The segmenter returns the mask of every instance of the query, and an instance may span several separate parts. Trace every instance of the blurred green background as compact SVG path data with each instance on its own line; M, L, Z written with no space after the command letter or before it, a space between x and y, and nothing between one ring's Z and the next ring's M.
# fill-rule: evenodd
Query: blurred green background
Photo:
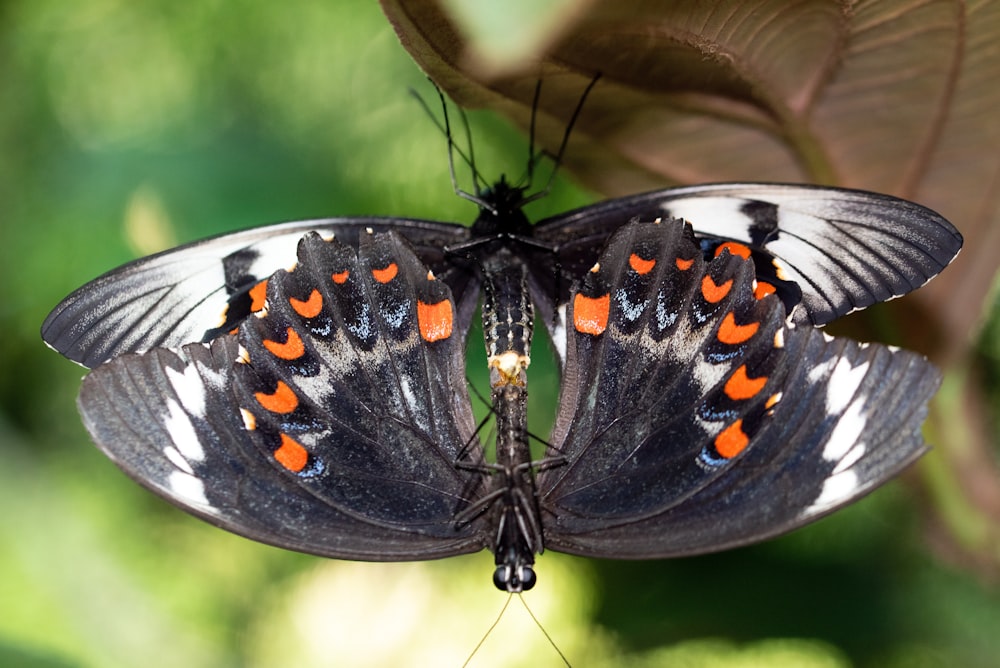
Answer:
M422 564L362 564L322 560L259 545L210 527L161 502L132 483L90 445L73 406L83 370L43 347L37 329L50 307L85 281L138 255L211 234L275 221L331 215L378 214L470 221L475 208L451 193L443 139L406 90L411 86L433 102L434 91L407 57L374 2L254 1L168 2L14 0L0 4L0 261L7 275L0 316L0 666L160 667L461 665L496 617L506 598L491 587L489 554ZM540 585L523 598L575 666L1000 666L1000 596L996 588L930 557L906 487L895 482L872 497L807 529L757 547L701 558L645 563L596 562L547 553L539 561ZM559 658L516 600L470 665L479 666L557 666ZM488 115L474 114L477 162L487 177L521 174L527 153L523 138ZM532 374L534 431L545 433L558 382L545 364ZM530 212L535 218L591 200L564 180Z

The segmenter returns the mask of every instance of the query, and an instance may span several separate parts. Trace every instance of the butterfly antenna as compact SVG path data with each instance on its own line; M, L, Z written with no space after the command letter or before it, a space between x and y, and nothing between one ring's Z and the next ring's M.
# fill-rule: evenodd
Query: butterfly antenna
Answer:
M471 130L467 114L464 108L458 107L459 112L465 135L468 154L467 164L470 165L476 196L481 198L483 190L481 186L486 182L476 168L476 162L474 154L474 144L472 137Z
M543 153L536 154L535 149L535 141L537 114L542 84L541 78L539 78L536 83L532 104L529 131L529 156L527 170L528 170L526 187L529 189L533 181L535 167L542 157Z
M443 125L438 119L422 96L413 88L409 88L409 93L420 105L439 131L445 136L448 143L449 169L454 192L459 196L481 205L482 203L477 196L464 191L458 186L456 174L454 167L454 153L458 154L463 161L473 169L474 177L478 175L473 162L460 147L456 145L452 138L447 110L443 93L438 87L431 82L440 96L445 121ZM477 192L479 187L477 182L476 186ZM471 141L469 144L471 149Z
M480 190L479 184L481 179L472 160L456 146L452 135L447 103L443 91L435 85L442 107L444 123L444 130L448 144L448 159L450 176L455 194L476 204L481 207L496 213L495 207L489 204L486 200L479 196ZM455 151L460 155L472 171L475 193L469 193L458 186L454 163L454 155ZM464 111L460 112L465 122L470 139L469 144L471 149L471 134L468 130L467 121Z
M501 620L507 609L514 594L512 593L508 595L508 596L499 613L494 621L477 644L462 666L462 668L467 668L469 664L480 649L486 640L496 628Z
M523 606L538 628L562 660L564 664L568 668L572 668L571 664L555 642L534 614L528 605L523 595L520 595L519 598Z
M548 195L551 189L562 162L573 129L581 113L588 96L601 77L599 72L592 79L579 99L564 132L558 152L553 158L554 166L547 183L543 189L525 198L522 204L527 204ZM534 116L531 124L534 125Z

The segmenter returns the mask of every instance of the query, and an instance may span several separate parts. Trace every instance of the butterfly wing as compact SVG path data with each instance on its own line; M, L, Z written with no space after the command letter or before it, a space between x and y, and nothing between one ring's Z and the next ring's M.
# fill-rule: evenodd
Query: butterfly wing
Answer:
M905 351L829 338L811 327L789 324L777 296L754 295L754 264L727 253L706 262L690 229L674 220L658 223L629 223L614 236L570 303L568 349L560 406L549 453L553 464L539 473L538 484L547 548L585 555L621 558L655 558L713 551L757 541L793 529L862 496L916 459L926 449L919 432L927 404L940 382L937 372L923 358Z
M600 249L613 231L629 221L681 218L691 223L704 251L714 250L721 242L733 241L746 246L754 256L760 280L785 286L791 284L801 291L801 306L792 313L794 321L822 325L852 311L903 295L923 285L952 261L962 246L962 236L947 220L928 208L890 196L855 190L803 185L735 183L674 188L606 201L539 222L534 237L557 247L558 263L567 276L580 276L592 266ZM558 287L548 278L549 293L557 304L565 304L571 280L562 280Z
M445 262L443 248L468 238L468 229L458 225L408 219L370 218L348 218L299 221L246 230L199 241L137 260L110 271L73 292L52 311L42 325L42 336L47 344L70 359L91 368L123 353L144 351L156 347L178 348L183 344L210 340L236 327L251 311L250 290L277 270L290 267L295 261L296 244L309 230L336 236L346 243L355 245L368 227L376 231L396 229L405 234L423 262L453 288L457 302L475 298L476 288L469 289L470 274Z
M464 345L453 324L455 307L445 283L427 278L427 269L397 235L363 235L360 250L309 233L300 241L296 270L276 273L268 283L266 309L243 324L238 334L218 337L209 344L190 344L176 351L159 348L141 354L125 353L86 376L78 403L86 425L101 449L133 478L176 505L219 526L262 542L329 557L382 560L433 558L482 549L488 537L481 520L457 526L454 517L483 494L484 476L454 466L461 456L475 466L481 455L464 381Z

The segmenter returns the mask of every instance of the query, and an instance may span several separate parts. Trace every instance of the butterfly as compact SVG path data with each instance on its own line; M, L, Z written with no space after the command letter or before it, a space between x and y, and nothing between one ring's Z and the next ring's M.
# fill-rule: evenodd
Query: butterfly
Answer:
M55 350L90 369L77 404L94 442L129 476L177 506L213 524L261 542L328 557L376 561L429 559L488 549L495 554L494 584L515 593L535 585L534 558L545 548L585 556L634 559L693 555L753 543L804 525L868 493L916 460L927 449L919 431L940 375L923 357L904 350L828 337L819 327L849 312L903 295L934 277L958 254L963 238L947 220L922 206L885 195L815 186L738 183L668 189L602 202L531 224L522 211L526 191L501 179L477 198L480 214L471 226L402 218L336 218L271 225L199 241L126 264L84 285L57 306L42 325L43 339ZM526 418L527 375L535 320L547 329L557 354L562 383L556 421L541 460L531 460ZM487 461L465 384L466 339L480 300L496 438L496 460Z

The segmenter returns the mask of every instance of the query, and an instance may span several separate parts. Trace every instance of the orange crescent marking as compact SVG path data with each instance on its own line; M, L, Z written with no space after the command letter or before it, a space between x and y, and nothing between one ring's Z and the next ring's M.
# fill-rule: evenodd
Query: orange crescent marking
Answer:
M279 380L273 393L269 394L261 392L255 393L255 397L260 405L267 410L275 413L286 414L293 412L298 406L298 399L293 390L283 381Z
M394 262L382 269L373 269L372 274L376 281L383 284L387 283L395 278L398 273L398 265Z
M306 465L308 461L308 453L303 446L285 434L281 434L281 443L278 449L274 453L274 457L283 467L292 472L297 473L301 471Z
M727 280L722 285L717 285L714 281L711 276L706 274L702 281L702 293L706 301L710 303L717 303L723 299L729 292L733 283L732 279Z
M756 395L766 385L767 379L767 375L752 379L748 377L745 363L737 369L727 381L724 387L724 391L727 396L734 400L744 400L749 399Z
M344 284L347 280L349 276L349 271L345 270L344 271L332 274L331 277L335 284Z
M271 340L263 340L262 343L267 350L280 359L289 360L299 359L304 353L304 346L300 337L292 327L287 327L287 339L285 343Z
M717 257L724 251L728 250L731 255L741 257L744 259L749 259L751 255L751 249L747 246L741 243L732 241L728 241L718 246L715 252L714 256Z
M432 342L448 338L452 335L453 321L452 303L446 299L434 304L428 304L418 300L417 305L417 315L419 328L422 338L428 342Z
M655 267L656 263L655 258L648 260L644 259L638 255L634 253L630 255L629 262L631 268L639 275L644 275L650 272Z
M732 312L729 312L723 319L718 331L717 337L720 342L730 345L734 345L744 343L754 336L759 328L759 322L752 322L745 325L738 325Z
M312 318L316 316L320 313L323 304L322 297L318 290L313 289L309 296L305 301L299 300L293 297L289 297L289 302L294 311L303 317L308 318Z
M577 294L574 299L574 324L577 331L581 333L596 335L603 333L607 326L609 315L610 293L594 299L581 294Z
M251 299L251 312L256 312L261 310L264 308L266 297L267 279L259 282L250 289L248 293Z
M675 261L678 269L682 271L685 271L691 268L694 262L694 258L690 259L683 259L678 257Z
M749 443L749 438L742 428L742 419L738 419L731 425L718 434L714 441L715 449L723 458L730 459L738 455L746 448Z
M767 296L776 292L776 287L768 282L758 280L754 290L754 297L759 300Z

